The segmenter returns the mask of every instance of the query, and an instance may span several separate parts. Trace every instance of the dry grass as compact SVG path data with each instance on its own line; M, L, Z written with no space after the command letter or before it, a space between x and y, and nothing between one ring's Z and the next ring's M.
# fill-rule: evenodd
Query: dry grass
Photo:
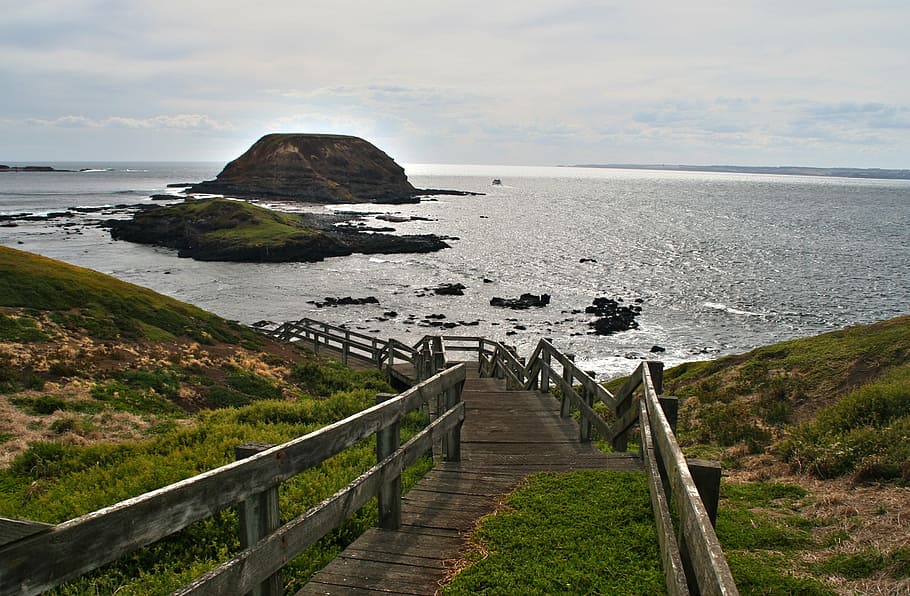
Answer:
M302 357L297 349L284 344L268 342L268 351L272 358L264 358L264 353L229 344L202 345L187 339L165 342L142 340L118 341L94 339L83 333L63 328L42 315L25 314L24 309L6 308L2 311L9 316L26 316L36 321L38 327L52 335L54 341L34 342L0 342L0 359L7 360L12 367L31 372L45 380L41 390L29 389L0 395L0 436L11 438L0 443L0 467L6 466L35 441L54 441L82 446L97 441L118 442L142 439L157 421L155 416L112 411L93 413L59 411L43 415L32 415L13 404L12 400L51 396L69 404L92 400L91 388L122 371L179 368L216 381L223 379L228 369L239 368L258 374L285 389L290 371L286 363ZM179 391L178 406L188 413L197 411L204 405L201 395L205 388L197 384L182 382ZM64 376L55 375L54 370L75 371ZM189 418L184 418L178 424L189 424Z

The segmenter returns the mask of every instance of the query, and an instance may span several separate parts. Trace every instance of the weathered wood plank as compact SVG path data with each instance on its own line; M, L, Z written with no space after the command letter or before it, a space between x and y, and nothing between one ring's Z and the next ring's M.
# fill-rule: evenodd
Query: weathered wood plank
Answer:
M681 530L696 576L699 593L706 595L737 595L738 591L707 512L699 496L698 491L686 464L685 458L672 432L654 391L648 368L642 367L643 384L645 389L645 399L651 430L672 488L672 497L676 505Z
M646 406L643 402L639 402L639 409L641 420L640 433L645 471L648 476L650 496L655 522L666 586L669 596L688 596L687 580L681 557L669 508L669 504L660 475L651 431Z
M49 531L54 525L38 522L0 517L0 546L14 542L36 534Z

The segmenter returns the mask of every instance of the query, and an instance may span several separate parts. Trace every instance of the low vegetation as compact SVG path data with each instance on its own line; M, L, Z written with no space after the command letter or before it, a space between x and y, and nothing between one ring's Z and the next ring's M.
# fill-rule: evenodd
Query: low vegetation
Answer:
M502 510L484 520L472 537L471 547L465 562L468 566L443 588L443 594L658 594L664 591L664 581L645 475L632 472L579 471L564 474L548 473L534 475L518 490L507 499Z
M392 391L378 371L359 372L267 338L185 304L100 274L0 247L0 515L56 524L233 461L235 446L249 442L282 443L371 406L378 392ZM58 594L166 594L239 551L236 512L228 510L55 590ZM280 506L285 520L301 514L375 464L375 448L370 440L281 485ZM364 529L375 524L375 503L371 503L344 525L293 562L284 575L287 589L293 591ZM402 428L406 438L426 422L414 414ZM429 464L425 461L406 473L405 486L412 484Z

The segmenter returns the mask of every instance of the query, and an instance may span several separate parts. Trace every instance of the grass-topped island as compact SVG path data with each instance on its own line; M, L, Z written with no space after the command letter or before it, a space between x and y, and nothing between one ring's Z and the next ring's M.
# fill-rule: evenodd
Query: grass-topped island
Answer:
M114 239L178 249L179 256L205 261L270 262L319 261L329 257L349 255L355 253L371 254L420 253L431 252L450 247L441 237L434 235L396 235L388 233L367 232L345 224L351 217L336 215L280 212L241 201L220 198L188 200L180 204L154 207L140 211L130 220L113 220L106 222Z

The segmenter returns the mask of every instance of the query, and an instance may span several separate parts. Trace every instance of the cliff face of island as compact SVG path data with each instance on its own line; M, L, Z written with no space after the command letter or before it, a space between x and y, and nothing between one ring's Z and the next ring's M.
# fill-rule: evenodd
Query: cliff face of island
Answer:
M384 152L361 138L341 135L276 133L264 136L242 155L227 165L215 180L202 182L189 188L187 192L220 194L233 197L279 199L318 203L359 203L363 202L390 203L416 202L419 191L410 184L402 168Z

